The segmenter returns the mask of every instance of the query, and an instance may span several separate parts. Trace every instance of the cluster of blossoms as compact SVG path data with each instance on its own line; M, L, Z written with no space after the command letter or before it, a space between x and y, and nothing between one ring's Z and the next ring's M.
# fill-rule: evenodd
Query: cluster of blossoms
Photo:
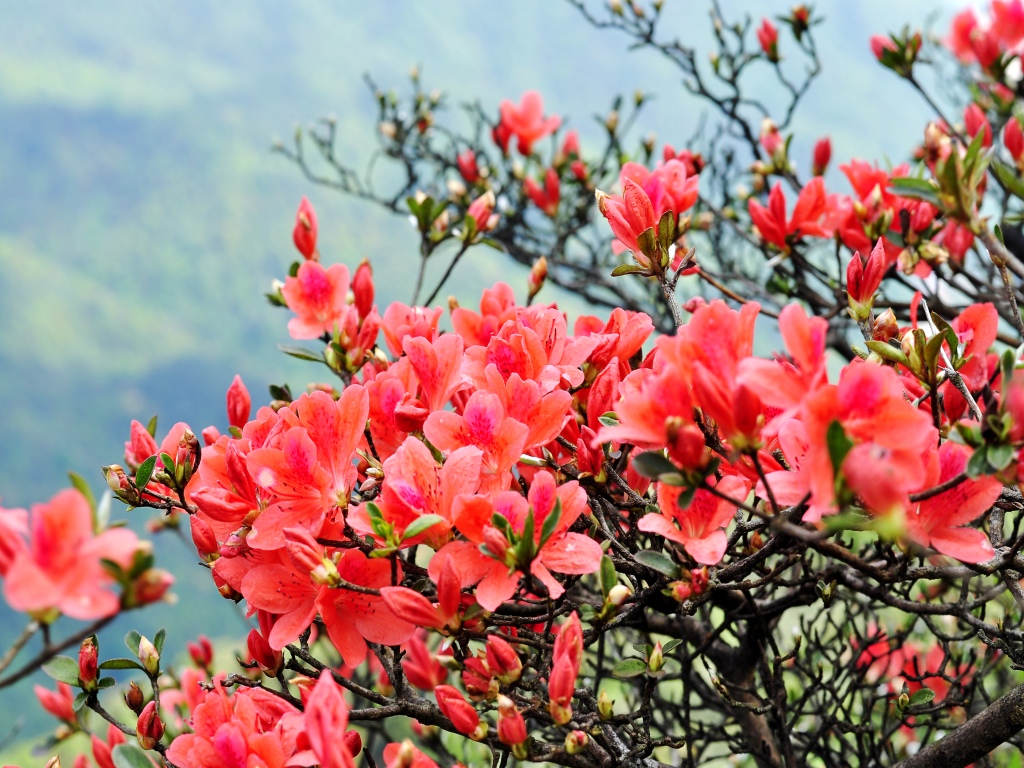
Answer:
M691 739L651 736L656 704L683 709L677 691L653 698L662 679L723 699L722 712L773 712L775 730L787 730L785 672L793 666L820 683L800 656L756 635L793 606L830 605L839 583L889 608L957 618L973 633L1006 631L984 623L985 600L940 603L960 580L993 576L1024 605L1014 545L1003 530L1024 473L1024 374L1014 350L999 350L1002 295L961 303L944 317L928 309L942 295L927 281L966 276L980 241L995 250L982 209L989 168L1022 168L1024 133L1014 115L1002 114L1002 146L995 146L994 86L967 107L961 127L937 121L927 127L916 164L887 169L856 158L841 166L853 192L828 193L823 176L833 155L827 137L814 145L811 180L800 184L782 130L768 119L754 135L744 238L771 268L811 271L836 302L778 300L778 311L717 282L696 251L716 217L736 223L741 213L712 211L701 198L704 156L667 146L603 173L533 91L501 105L490 136L505 162L539 170L538 178L518 173L518 203L549 226L599 212L602 244L619 261L608 277L659 291L674 332L657 335L663 317L618 306L605 317L567 315L554 304L535 302L549 272L544 256L533 263L523 303L505 282L484 290L478 307L377 304L372 266L322 263L315 208L303 198L292 235L299 258L268 298L291 312L288 334L307 345L286 352L323 365L335 378L299 394L272 386L272 403L256 409L240 377L227 389L227 430L174 425L158 444L155 424L132 423L123 466L104 467L108 487L126 505L162 510L166 527L187 514L192 541L220 596L242 605L251 623L240 674L216 673L208 639L189 646L194 665L176 673L162 663L163 636L126 638L132 658L102 660L95 636L82 641L78 657L47 660L58 690L36 689L40 703L61 721L60 737L85 729L84 709L114 724L90 743L97 766L149 764L148 749L176 768L355 766L364 738L349 722L368 728L367 763L403 768L474 762L478 753L581 766L628 764ZM8 604L47 628L59 616L98 621L161 598L171 583L133 532L113 526L81 490L68 490L32 511L0 510L0 575ZM846 631L830 664L893 700L910 744L914 719L935 698L954 707L979 670L945 647L920 645L909 626L887 637L873 620L863 632ZM406 200L428 257L440 242L459 241L452 268L467 248L502 232L512 210L483 147L457 148L445 180L450 197L415 193ZM1024 37L1024 10L1015 2L994 2L990 27L967 11L956 19L950 45L956 55L1001 78ZM122 725L100 702L104 669L142 672L153 695L133 683L125 698L134 725ZM871 41L879 61L907 77L922 41L907 35ZM777 69L783 56L777 27L765 18L755 32L761 56ZM683 276L707 280L725 299L675 298ZM605 648L632 631L636 653L605 670ZM776 765L764 727L749 719L749 751ZM371 727L397 716L411 718L415 744ZM839 266L832 276L809 258L815 243L832 242ZM799 44L814 22L802 5L784 19ZM993 667L1005 656L1021 664L1004 635L988 642ZM752 693L757 657L766 672L765 697ZM849 344L844 309L860 331L862 348ZM417 112L412 124L421 136L430 131L430 112ZM1005 256L991 257L1013 297ZM782 347L768 355L766 335L777 328ZM641 715L616 712L613 691ZM394 140L410 132L389 122L382 133ZM870 611L852 598L847 619ZM737 669L711 669L715 655ZM463 736L455 748L439 732ZM909 584L897 599L884 589ZM538 148L550 136L551 158Z

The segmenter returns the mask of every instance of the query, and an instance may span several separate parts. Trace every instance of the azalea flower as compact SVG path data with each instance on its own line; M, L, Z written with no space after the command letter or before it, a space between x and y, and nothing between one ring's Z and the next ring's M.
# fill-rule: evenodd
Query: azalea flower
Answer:
M3 586L5 598L13 610L27 612L45 621L51 621L58 613L83 621L114 615L120 609L121 599L109 588L115 584L114 579L102 564L103 559L112 561L127 570L141 545L135 534L126 528L114 528L94 536L92 514L88 503L78 490L68 489L58 493L49 503L32 506L30 525L30 539L27 547L15 555L7 571Z

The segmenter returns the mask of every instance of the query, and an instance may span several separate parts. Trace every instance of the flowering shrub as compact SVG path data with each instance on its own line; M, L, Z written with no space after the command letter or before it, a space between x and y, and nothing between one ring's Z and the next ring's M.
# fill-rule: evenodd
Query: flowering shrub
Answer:
M973 98L957 123L937 114L910 162L889 169L855 158L840 167L851 193L826 189L831 142L816 141L807 180L789 153L791 115L820 68L812 32L820 19L803 5L784 17L728 26L713 13L717 43L709 72L697 66L693 48L660 37L661 4L593 8L578 0L580 13L667 55L688 75L689 89L718 109L732 144L626 151L619 106L606 118L607 149L591 153L534 92L472 112L475 140L436 127L441 101L415 87L410 105L379 93L381 141L408 173L403 188L384 198L339 161L330 122L310 135L327 165L316 169L301 148L279 149L312 178L410 215L421 239L421 269L412 305L377 306L371 265L326 264L314 207L304 198L292 233L299 258L268 298L289 313L290 354L326 367L331 379L298 394L280 385L257 411L240 378L227 389L227 431L175 425L158 445L155 424L132 423L123 464L103 468L110 492L128 506L188 517L193 543L221 597L241 604L252 622L238 670L215 670L209 640L189 644L193 666L172 670L162 656L163 638L128 634L126 658L101 649L94 633L115 614L162 598L171 578L154 567L151 546L110 522L83 482L31 510L0 513L0 573L7 604L30 617L25 634L0 663L1 674L35 632L45 632L43 652L0 680L4 686L42 665L58 688L37 688L40 703L61 722L57 737L87 730L99 766L377 766L495 765L513 759L577 767L696 765L734 754L757 766L848 765L963 766L1018 737L1024 723L1021 492L1024 433L1020 236L1022 134L1011 73L1024 41L1024 5L995 0L989 22L968 11L956 17L947 42ZM523 291L502 282L484 290L478 307L432 306L458 262L478 244L492 245L531 269ZM879 63L926 96L918 77L925 40L906 32L869 41ZM747 65L772 67L790 98L773 122L758 102L714 95L722 85L740 94ZM541 297L549 281L611 311L571 318ZM111 713L108 670L130 673L125 714ZM428 267L442 251L451 255L443 277L421 305ZM48 633L59 614L92 624L62 641ZM792 85L782 67L790 55L808 59L807 81Z

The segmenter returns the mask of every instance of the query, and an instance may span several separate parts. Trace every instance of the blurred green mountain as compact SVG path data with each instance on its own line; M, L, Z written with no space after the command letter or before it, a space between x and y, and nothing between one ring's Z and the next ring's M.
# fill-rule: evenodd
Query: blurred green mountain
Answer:
M336 113L345 157L361 168L374 147L373 104L361 75L369 71L383 87L403 86L410 65L422 64L426 83L449 91L452 105L478 98L489 108L532 87L542 92L551 111L567 115L586 140L596 134L592 115L605 112L614 93L641 89L654 94L643 129L679 146L690 135L704 108L683 92L676 72L654 54L626 54L623 39L588 28L568 5L541 0L511 6L480 0L368 3L298 0L287 4L180 1L159 5L116 0L91 5L41 0L0 4L0 330L0 499L9 507L46 499L62 486L70 468L99 483L98 466L120 459L130 419L160 414L163 427L184 419L196 429L224 422L223 394L234 373L241 373L259 402L270 382L290 381L298 387L321 374L276 354L275 345L287 341L285 313L269 308L260 296L293 259L290 234L296 203L306 193L319 210L324 258L354 264L368 254L378 274L378 303L409 299L415 267L412 233L405 221L313 187L269 148L272 138L329 112ZM869 1L824 7L833 17L819 32L826 73L812 90L797 124L796 155L805 158L818 135L831 134L835 157L902 157L919 136L926 112L912 92L879 69L867 48L869 34L923 19L934 3ZM185 545L161 538L161 560L175 570L189 609L165 607L138 616L146 632L168 625L172 654L198 632L229 636L242 621L223 603ZM524 276L486 248L468 257L452 289L468 303L496 279L509 280L520 292ZM0 696L0 724L25 720L21 744L52 726L22 687ZM703 2L671 8L679 35L698 45L710 37ZM788 3L722 3L726 11L786 12ZM18 618L3 613L0 642L19 632ZM114 643L137 619L128 616L103 642Z

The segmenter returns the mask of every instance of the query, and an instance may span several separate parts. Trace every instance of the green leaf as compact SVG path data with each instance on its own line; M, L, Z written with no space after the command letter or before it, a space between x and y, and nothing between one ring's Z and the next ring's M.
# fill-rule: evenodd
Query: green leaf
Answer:
M278 345L279 350L290 356L303 360L321 363L325 361L322 353L311 350L301 347L286 345Z
M154 415L149 421L146 428L150 435L150 436L155 438L157 429L158 421L158 415Z
M987 461L995 470L1000 471L1007 468L1014 459L1015 453L1013 445L989 445L986 452Z
M68 476L73 487L81 493L87 501L93 514L94 524L96 521L96 514L97 504L91 488L86 480L74 471L69 471Z
M100 690L110 688L116 685L116 680L112 677L103 677L97 681L97 686Z
M832 421L829 425L826 436L827 445L833 469L835 474L839 474L844 460L846 456L853 447L853 443L846 434L841 424L837 421Z
M688 508L692 502L698 489L695 485L694 487L686 488L680 493L676 500L676 504L679 509L684 510ZM671 479L671 475L667 475L665 476ZM675 484L670 482L669 484Z
M157 459L156 455L149 457L140 464L136 472L135 479L135 484L140 490L145 488L148 484L152 476Z
M643 273L647 271L645 268L637 264L623 264L614 268L611 274L612 277L616 277L629 274Z
M542 525L540 543L541 548L548 541L555 531L562 517L562 506L560 498L556 498L554 507L544 520Z
M131 651L134 656L138 657L140 644L142 637L139 632L132 630L125 635L124 642L127 648Z
M666 211L661 217L658 224L658 240L662 250L667 251L675 240L676 218L674 211Z
M893 346L885 342L872 340L865 343L870 351L887 361L906 365L908 362L907 358L900 348Z
M427 514L419 517L411 523L406 529L401 540L406 541L415 537L439 523L444 522L444 518L436 514Z
M49 676L55 680L77 687L79 684L79 668L76 660L66 656L56 656L42 664L43 671Z
M293 399L289 385L273 385L272 383L269 387L269 393L272 399L279 400L287 402L291 402Z
M687 487L687 482L681 473L675 472L671 472L669 473L664 473L658 477L659 482L676 487Z
M619 421L616 412L609 411L602 415L598 419L599 423L605 426L611 427L618 426L620 422Z
M938 358L943 344L947 339L945 333L938 333L929 338L925 346L924 360L929 370L934 370Z
M909 702L909 706L915 706L927 704L934 700L936 695L934 691L926 687L924 687L910 695Z
M601 559L600 572L600 579L603 596L607 597L612 588L617 584L617 574L613 562L609 556L603 555Z
M654 227L649 227L637 236L637 244L640 251L646 256L653 261L659 247L656 233Z
M535 529L535 516L533 508L531 507L524 522L522 534L516 548L516 555L518 563L524 567L531 562L535 553L534 547L535 545L534 537Z
M172 474L175 472L175 463L173 458L168 454L162 451L159 455L160 460L165 470Z
M162 628L158 630L154 637L153 644L159 654L162 653L164 643L166 636L166 630Z
M1005 187L1014 195L1024 200L1024 182L1016 171L998 160L994 160L991 167L996 176ZM996 233L1002 243L1001 230Z
M658 479L662 474L677 473L678 469L671 461L660 452L654 451L646 451L633 456L633 465L638 474L646 478L653 479Z
M621 661L615 665L611 672L612 676L620 679L624 679L636 677L646 673L647 669L647 664L643 660L632 658Z
M975 478L988 473L989 467L986 455L987 451L985 446L981 446L975 450L968 462L966 468L966 472L969 477Z
M652 550L642 550L633 555L636 561L670 578L678 578L680 571L679 566L666 554Z
M910 177L898 177L890 179L890 187L898 196L926 201L939 208L938 190L932 180Z
M85 691L82 691L78 693L73 701L72 707L73 711L77 712L80 711L85 704L89 697L89 693Z
M669 654L682 644L683 640L681 639L674 639L669 641L663 645L663 653L666 657Z
M120 670L137 669L142 670L144 669L138 661L126 658L116 658L106 660L99 664L99 669L112 670Z
M116 745L112 751L112 760L115 768L153 768L153 763L139 746L128 742Z

